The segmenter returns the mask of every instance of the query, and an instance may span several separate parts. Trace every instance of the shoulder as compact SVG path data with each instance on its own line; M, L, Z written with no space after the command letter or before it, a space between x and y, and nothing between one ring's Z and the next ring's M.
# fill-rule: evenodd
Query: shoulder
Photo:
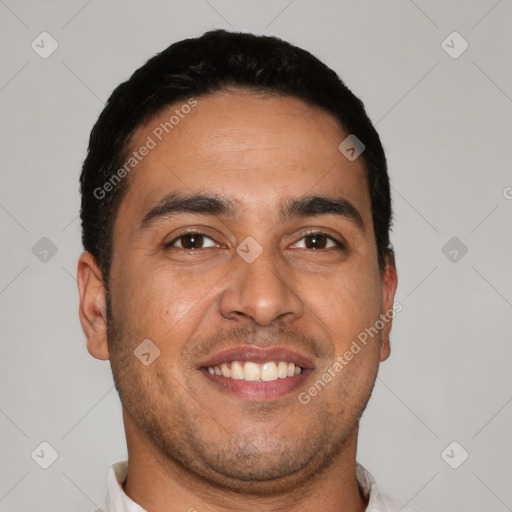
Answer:
M368 504L366 512L420 512L415 509L403 505L392 499L388 496L380 492L375 481L369 472L364 467L357 463L356 468L356 475L358 483L362 493L368 500Z

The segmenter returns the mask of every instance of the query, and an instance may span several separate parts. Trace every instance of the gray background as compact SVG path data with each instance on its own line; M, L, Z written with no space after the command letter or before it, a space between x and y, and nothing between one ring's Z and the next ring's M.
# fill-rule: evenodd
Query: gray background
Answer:
M363 100L383 139L389 160L396 218L393 235L399 273L397 300L403 304L392 333L393 357L384 363L361 428L359 459L372 473L383 491L426 511L500 512L512 509L512 395L510 366L512 353L512 199L512 30L512 1L506 0L268 1L205 0L128 2L91 0L47 1L0 0L0 98L1 148L0 226L2 234L0 276L1 349L0 367L0 509L4 511L89 511L104 501L108 465L126 456L119 400L113 386L109 365L89 357L77 315L78 297L75 276L80 244L78 176L91 128L111 90L154 54L172 42L218 27L278 35L311 51L331 66ZM43 60L30 46L46 30L60 45L51 56ZM59 454L48 470L37 465L52 458L48 448L37 448L46 440ZM453 36L441 44L455 30L470 46L457 59L448 55L462 50L463 41ZM46 237L58 248L54 256L48 249Z

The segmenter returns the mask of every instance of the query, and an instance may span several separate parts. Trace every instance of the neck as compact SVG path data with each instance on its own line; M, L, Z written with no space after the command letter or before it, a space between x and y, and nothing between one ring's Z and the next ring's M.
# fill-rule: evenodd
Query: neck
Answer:
M181 512L185 510L191 512L206 510L213 512L227 511L268 512L281 510L303 512L315 512L322 510L352 512L363 512L366 508L367 502L360 494L356 478L356 465L357 427L352 433L336 456L320 475L312 479L300 482L300 476L295 475L298 483L293 490L268 495L253 493L245 494L231 491L228 487L221 487L203 478L161 453L143 431L135 424L127 413L123 411L128 450L129 464L128 476L124 486L124 493L148 512Z

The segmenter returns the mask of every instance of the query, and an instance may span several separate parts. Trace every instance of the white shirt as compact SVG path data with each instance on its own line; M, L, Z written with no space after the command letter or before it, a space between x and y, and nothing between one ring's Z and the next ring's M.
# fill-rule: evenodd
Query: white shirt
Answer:
M128 466L127 461L120 461L112 465L109 472L108 481L108 491L106 503L103 507L95 512L147 512L142 507L130 499L125 493L122 486L126 479L128 470ZM356 477L360 487L366 497L370 497L366 512L418 512L414 509L408 508L402 508L400 504L392 500L384 494L380 493L374 480L370 474L359 464L356 465Z

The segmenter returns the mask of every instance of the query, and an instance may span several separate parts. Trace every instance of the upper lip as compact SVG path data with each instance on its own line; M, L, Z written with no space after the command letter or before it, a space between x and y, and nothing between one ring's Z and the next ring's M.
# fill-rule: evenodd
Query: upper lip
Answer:
M261 364L272 361L283 361L292 363L303 368L314 368L311 359L298 353L282 347L260 348L253 346L251 347L246 346L242 347L237 347L224 350L214 355L208 359L200 363L200 367L205 368L210 366L214 366L233 361L250 361Z

